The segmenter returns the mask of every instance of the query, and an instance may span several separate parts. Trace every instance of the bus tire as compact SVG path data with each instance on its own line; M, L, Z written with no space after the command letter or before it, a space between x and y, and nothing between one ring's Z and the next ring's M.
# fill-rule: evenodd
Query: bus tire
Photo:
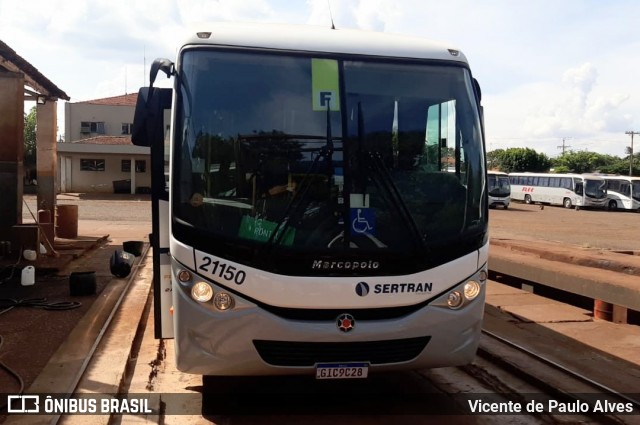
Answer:
M531 204L533 203L532 200L531 196L528 193L526 196L525 194L524 202L527 204Z
M617 202L614 200L610 200L608 205L608 209L611 211L615 211L617 208Z
M568 209L572 207L572 203L570 198L564 198L563 202L563 206Z

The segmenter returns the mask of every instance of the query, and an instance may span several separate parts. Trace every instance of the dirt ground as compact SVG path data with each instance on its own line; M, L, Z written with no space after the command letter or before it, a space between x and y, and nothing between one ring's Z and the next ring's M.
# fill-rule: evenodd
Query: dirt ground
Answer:
M17 393L22 386L27 389L70 332L114 278L110 271L110 259L115 250L123 248L123 242L127 240L139 240L148 243L148 235L151 230L150 197L143 195L104 195L64 194L58 196L58 205L71 204L78 205L78 237L74 239L56 239L54 243L58 256L43 256L30 265L35 265L35 285L22 287L20 276L22 268L29 263L25 260L7 256L0 258L0 392ZM69 280L71 272L95 272L96 289L94 294L71 296ZM25 201L31 210L35 211L36 196L25 194ZM34 222L26 206L23 210L23 220L24 224ZM2 411L4 400L0 399L0 423L3 422ZM37 306L41 300L43 304L62 303L57 305ZM14 376L12 372L18 374L24 385ZM22 305L11 308L16 301Z
M490 235L492 239L542 240L574 245L584 248L592 248L640 252L640 213L635 212L596 210L578 210L559 207L545 206L543 210L539 205L532 205L520 203L512 203L510 207L506 210L499 208L490 210Z

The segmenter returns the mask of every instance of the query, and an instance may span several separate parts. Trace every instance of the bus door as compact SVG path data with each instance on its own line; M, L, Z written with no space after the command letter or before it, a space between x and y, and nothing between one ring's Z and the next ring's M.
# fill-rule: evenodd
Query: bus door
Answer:
M152 224L152 231L150 239L153 252L154 327L156 338L173 338L172 302L171 271L169 249L170 233L169 208L169 133L169 128L172 90L164 88L144 87L139 90L135 112L132 135L132 142L136 145L150 147L151 158Z

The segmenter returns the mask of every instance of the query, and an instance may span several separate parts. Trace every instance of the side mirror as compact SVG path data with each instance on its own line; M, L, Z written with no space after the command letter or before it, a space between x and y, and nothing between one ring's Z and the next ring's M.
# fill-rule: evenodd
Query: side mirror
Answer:
M164 143L164 111L171 108L171 102L172 88L164 88L142 87L139 91L136 105L132 130L132 144L139 146L152 146Z
M174 63L168 59L163 58L155 59L150 68L150 87L153 87L153 83L154 83L158 73L161 69L167 76L168 79L175 74L175 70Z

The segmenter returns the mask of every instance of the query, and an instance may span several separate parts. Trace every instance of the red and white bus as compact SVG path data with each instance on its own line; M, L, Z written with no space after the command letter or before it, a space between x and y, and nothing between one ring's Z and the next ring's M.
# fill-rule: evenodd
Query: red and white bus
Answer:
M529 204L534 203L565 206L565 208L580 207L602 208L606 207L607 197L606 180L601 176L586 174L569 174L535 173L524 172L526 173L508 173L511 186L511 198Z

